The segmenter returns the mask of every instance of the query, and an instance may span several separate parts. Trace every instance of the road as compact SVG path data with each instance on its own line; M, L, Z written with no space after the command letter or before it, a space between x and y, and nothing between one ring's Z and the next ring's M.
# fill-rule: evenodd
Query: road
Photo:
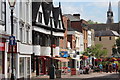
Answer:
M58 79L53 79L56 80L120 80L120 78L119 74L114 72L112 73L107 73L103 72L101 73L97 73L85 74L75 75L71 76L70 74L66 75L62 75L62 78ZM41 76L33 78L30 80L50 80L49 77L50 76ZM51 78L51 80L52 80L52 79Z

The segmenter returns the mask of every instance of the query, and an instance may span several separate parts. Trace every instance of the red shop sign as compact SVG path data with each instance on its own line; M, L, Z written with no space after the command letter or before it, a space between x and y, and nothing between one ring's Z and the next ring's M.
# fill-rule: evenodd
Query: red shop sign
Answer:
M8 53L12 53L12 46L13 48L13 53L17 53L17 45L9 45L8 49Z
M5 51L5 43L4 42L0 42L0 51Z

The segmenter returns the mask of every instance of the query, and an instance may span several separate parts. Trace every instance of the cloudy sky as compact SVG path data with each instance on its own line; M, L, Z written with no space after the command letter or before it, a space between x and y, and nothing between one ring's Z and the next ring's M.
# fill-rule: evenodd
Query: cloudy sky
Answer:
M82 19L88 20L92 20L96 22L102 23L106 23L106 18L107 20L106 13L108 10L108 6L110 1L111 1L113 14L114 14L114 22L117 23L118 21L118 0L83 0L85 1L81 0L53 0L54 4L54 6L58 6L59 2L61 2L62 9L62 13L65 14L73 14L78 13L80 14Z

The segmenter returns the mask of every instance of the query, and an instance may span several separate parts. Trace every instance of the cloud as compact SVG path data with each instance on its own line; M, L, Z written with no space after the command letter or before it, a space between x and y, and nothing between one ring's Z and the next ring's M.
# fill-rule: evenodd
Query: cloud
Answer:
M62 8L62 12L65 14L71 14L80 13L78 14L83 13L83 7L81 6L77 6L71 5L67 6L69 5L63 5Z
M81 19L89 20L93 20L93 21L102 23L106 23L107 18L106 13L108 9L109 2L98 2L100 3L96 2L63 2L61 3L62 9L63 14L72 14L79 13L81 15ZM116 23L118 21L117 17L118 19L117 12L118 7L117 9L118 3L116 2L112 2L112 8L114 15L114 19ZM56 6L58 6L58 2L56 2Z
M120 0L54 0L52 1L59 2L110 2L108 1L114 2L118 2Z

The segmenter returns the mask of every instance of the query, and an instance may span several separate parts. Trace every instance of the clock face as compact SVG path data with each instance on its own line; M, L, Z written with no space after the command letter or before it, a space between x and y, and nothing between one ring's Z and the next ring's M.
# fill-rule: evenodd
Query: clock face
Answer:
M111 16L111 13L108 13L109 16Z

